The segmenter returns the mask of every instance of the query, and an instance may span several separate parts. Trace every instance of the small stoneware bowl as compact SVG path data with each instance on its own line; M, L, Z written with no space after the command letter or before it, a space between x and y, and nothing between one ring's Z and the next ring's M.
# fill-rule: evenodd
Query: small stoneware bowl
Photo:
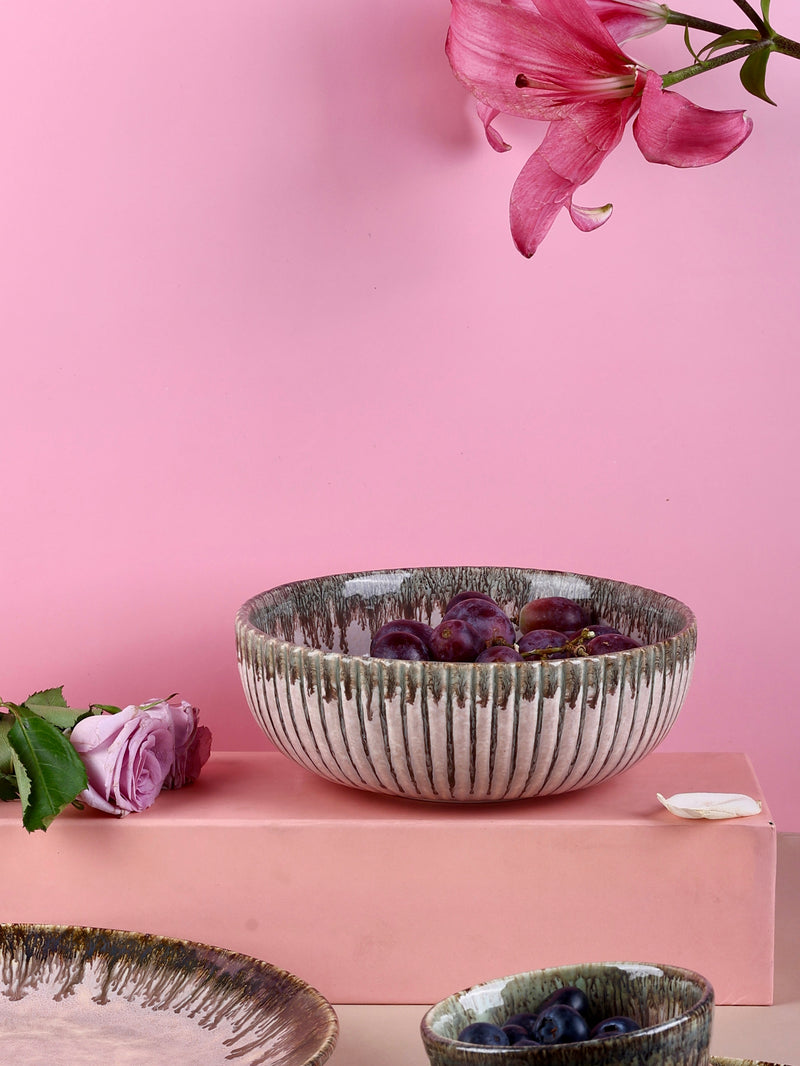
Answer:
M96 1066L134 1062L157 1066L191 1063L195 1066L223 1066L233 1061L242 1066L322 1066L334 1051L339 1025L332 1006L314 989L295 976L257 959L202 944L138 933L96 928L0 924L0 1040L3 1062L15 1066L39 1066L42 1062Z
M568 792L604 781L633 765L663 740L679 713L693 671L697 625L692 610L671 597L623 582L560 572L499 567L432 567L344 574L295 582L255 596L237 614L236 629L239 669L246 697L255 719L281 752L320 777L357 789L430 801L478 802L508 800ZM562 595L590 607L596 617L639 639L644 646L622 652L545 662L499 663L454 663L389 660L369 657L371 635L388 619L406 617L437 625L450 596L469 589L490 594L512 619L530 599Z
M705 978L691 971L669 966L621 962L586 964L541 970L488 981L457 993L430 1008L421 1022L421 1035L431 1066L664 1066L708 1066L710 1032L713 1008L713 989ZM458 1041L458 1034L468 1025L479 1020L501 1025L514 1013L534 1012L552 991L571 985L584 991L590 1003L589 1025L607 1018L626 1014L643 1027L625 1034L565 1044L530 1046L481 1046Z

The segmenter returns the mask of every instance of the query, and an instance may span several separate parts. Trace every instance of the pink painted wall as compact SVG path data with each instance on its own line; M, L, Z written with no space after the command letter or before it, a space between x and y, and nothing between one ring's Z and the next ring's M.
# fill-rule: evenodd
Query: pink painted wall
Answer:
M718 167L685 173L645 164L629 136L591 183L581 203L615 202L614 218L596 234L580 235L564 216L531 262L514 252L507 230L507 193L539 129L516 121L501 127L515 150L499 157L486 146L469 100L451 74L442 52L448 0L294 0L290 5L253 0L7 0L0 9L2 448L0 455L0 695L14 700L43 685L64 683L70 701L132 702L175 691L199 704L220 749L262 748L238 684L231 619L243 599L283 581L342 570L429 563L496 563L574 570L637 582L676 595L697 610L700 642L695 681L665 750L744 750L751 756L781 830L800 830L796 678L798 309L800 65L776 56L768 80L777 109L746 96L730 69L690 84L686 94L706 106L749 107L756 129L744 148ZM629 49L682 66L679 30ZM800 10L786 0L774 0L773 20L784 35L800 37ZM735 19L731 0L695 0L697 14Z

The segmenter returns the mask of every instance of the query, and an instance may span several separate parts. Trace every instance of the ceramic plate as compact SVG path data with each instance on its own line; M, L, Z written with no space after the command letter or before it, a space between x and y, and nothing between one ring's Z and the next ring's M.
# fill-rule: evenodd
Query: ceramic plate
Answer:
M319 993L294 976L264 962L206 945L143 934L91 928L29 925L0 925L0 1041L4 1062L22 1066L40 1066L44 1062L90 1066L173 1066L188 1062L195 1066L320 1066L332 1055L339 1028L333 1008Z

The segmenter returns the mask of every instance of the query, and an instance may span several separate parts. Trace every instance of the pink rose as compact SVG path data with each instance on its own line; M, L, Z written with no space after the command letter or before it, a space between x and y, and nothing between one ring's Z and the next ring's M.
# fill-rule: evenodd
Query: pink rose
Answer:
M207 727L198 725L199 711L185 700L178 704L161 703L153 706L148 705L147 713L159 716L163 721L172 721L175 743L175 750L173 762L164 782L163 788L177 789L196 780L210 755L212 738L211 732Z
M175 756L175 729L165 715L155 715L132 704L118 713L87 716L72 728L70 740L85 765L89 785L78 797L88 805L111 814L121 815L146 809L155 801L172 767Z

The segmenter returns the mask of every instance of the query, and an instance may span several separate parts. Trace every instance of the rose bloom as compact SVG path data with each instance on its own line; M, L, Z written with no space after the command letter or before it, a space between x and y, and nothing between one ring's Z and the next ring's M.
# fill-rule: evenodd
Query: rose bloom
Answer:
M160 703L154 706L148 705L148 714L155 715L172 724L175 740L175 752L173 762L164 782L163 788L176 789L193 782L198 777L203 766L210 756L212 736L208 727L198 725L199 711L185 700L178 704Z
M90 715L73 726L70 738L87 771L88 786L78 798L98 810L117 815L139 812L151 806L163 787L176 788L195 779L210 753L211 735L209 729L197 726L197 710L185 702L175 705L161 702L127 707L117 713Z

